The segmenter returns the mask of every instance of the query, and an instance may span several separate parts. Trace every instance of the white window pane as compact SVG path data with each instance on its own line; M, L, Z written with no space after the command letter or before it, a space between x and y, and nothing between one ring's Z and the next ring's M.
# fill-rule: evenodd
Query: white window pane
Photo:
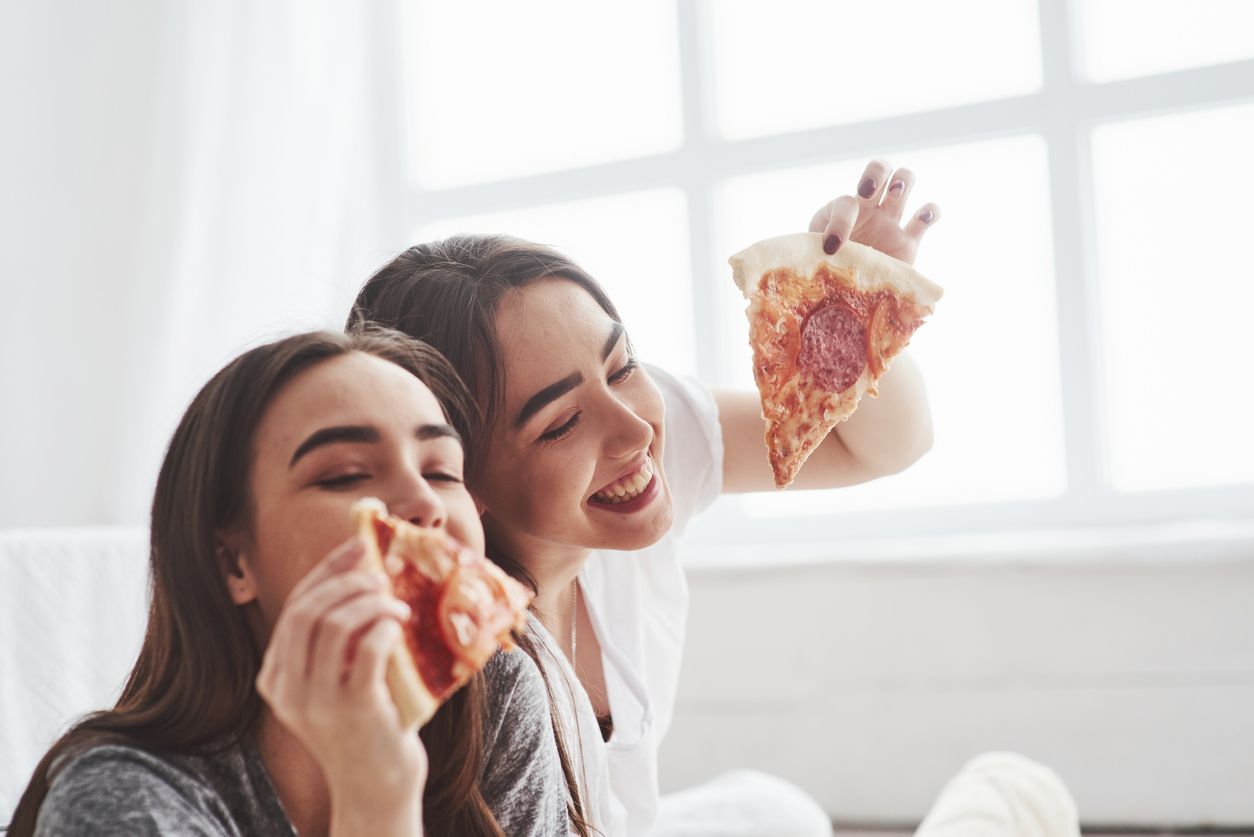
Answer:
M1082 55L1085 74L1094 81L1105 81L1245 59L1254 57L1254 4L1246 0L1194 0L1188 3L1148 3L1137 0L1085 0L1079 3Z
M791 131L1034 92L1041 84L1038 13L1035 0L952 0L942 3L925 0L878 0L874 2L833 2L829 0L777 0L771 3L710 3L718 125L725 137L739 138Z
M404 44L408 89L411 174L424 186L438 188L587 165L675 149L682 139L675 2L647 0L624 7L564 0L518 3L489 0L418 0L406 7Z
M908 351L924 373L933 414L935 441L932 451L904 473L865 485L834 490L750 495L744 501L748 514L778 515L1035 498L1059 495L1065 482L1046 150L1041 138L1030 136L888 156L891 162L914 169L918 179L910 209L932 199L942 207L943 218L925 238L916 267L946 289L933 317L915 334ZM858 161L738 178L727 183L720 196L720 253L729 254L763 237L804 229L812 212L836 194L851 192L866 162ZM741 387L753 387L743 301L731 282L729 268L723 262L719 273L728 277L720 292L726 318L737 318L736 338L722 351L736 366L724 379Z
M1105 370L1107 441L1112 479L1120 489L1152 489L1254 481L1254 354L1249 337L1254 313L1254 270L1247 254L1251 230L1250 199L1254 192L1254 105L1113 124L1097 127L1093 140Z
M663 364L669 371L690 374L696 369L691 276L686 202L680 190L660 189L440 221L420 230L419 240L429 240L457 233L502 233L549 245L575 261L601 283L619 310L641 360Z

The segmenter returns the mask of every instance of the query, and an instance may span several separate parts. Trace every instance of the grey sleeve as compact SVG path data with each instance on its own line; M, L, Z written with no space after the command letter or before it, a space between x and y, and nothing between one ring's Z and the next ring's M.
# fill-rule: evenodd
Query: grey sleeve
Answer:
M568 793L554 739L548 694L538 667L521 649L510 652L497 652L485 669L488 692L485 725L485 755L481 788L485 799L505 834L511 837L549 837L569 834L567 807Z
M35 831L36 837L71 834L92 837L121 837L125 835L194 835L198 837L234 837L237 833L214 808L210 795L189 776L151 754L129 747L108 745L96 747L74 758L55 775L38 815Z

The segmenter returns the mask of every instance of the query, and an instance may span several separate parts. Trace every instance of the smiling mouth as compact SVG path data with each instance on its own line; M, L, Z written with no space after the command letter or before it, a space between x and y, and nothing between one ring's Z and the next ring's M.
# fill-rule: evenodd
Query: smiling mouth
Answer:
M651 455L646 457L642 466L634 473L621 478L592 495L591 502L614 505L628 502L637 498L643 493L655 476L655 466Z

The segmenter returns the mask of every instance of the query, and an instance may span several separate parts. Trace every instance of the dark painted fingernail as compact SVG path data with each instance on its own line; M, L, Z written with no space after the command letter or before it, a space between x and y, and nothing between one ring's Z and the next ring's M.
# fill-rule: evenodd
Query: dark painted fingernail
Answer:
M904 181L900 180L895 180L890 186L888 190L890 194L895 195L893 196L900 195L904 190Z
M841 237L836 234L830 234L824 239L823 247L824 252L829 255L833 255L837 250L841 243Z
M934 213L930 210L926 210L919 215L919 219L922 223L927 224L931 223L934 219Z
M859 195L863 198L869 198L875 193L876 184L874 180L868 177L861 182L858 188Z

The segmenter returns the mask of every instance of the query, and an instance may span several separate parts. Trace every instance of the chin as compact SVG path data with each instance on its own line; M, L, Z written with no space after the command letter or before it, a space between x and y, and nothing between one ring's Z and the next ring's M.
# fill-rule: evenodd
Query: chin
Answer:
M611 530L605 531L599 548L626 551L643 549L653 545L663 538L672 528L674 515L669 492L665 492L653 502L656 507L644 518L632 521L624 520L627 525L615 527Z

